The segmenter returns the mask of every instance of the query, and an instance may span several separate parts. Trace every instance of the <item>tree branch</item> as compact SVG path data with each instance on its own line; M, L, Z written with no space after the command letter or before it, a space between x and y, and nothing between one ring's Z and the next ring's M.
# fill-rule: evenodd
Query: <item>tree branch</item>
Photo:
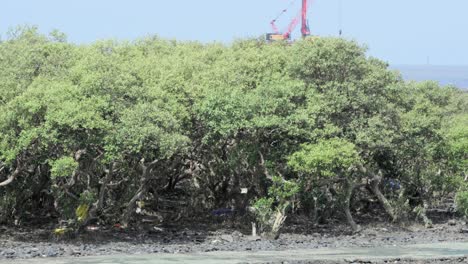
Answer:
M20 169L18 166L13 173L8 177L8 179L2 182L0 182L0 187L6 186L13 182L20 173Z
M267 166L266 168L264 157L261 151L258 151L258 153L260 157L260 164L259 164L260 166L263 170L265 175L268 179L272 180L272 177L269 172Z

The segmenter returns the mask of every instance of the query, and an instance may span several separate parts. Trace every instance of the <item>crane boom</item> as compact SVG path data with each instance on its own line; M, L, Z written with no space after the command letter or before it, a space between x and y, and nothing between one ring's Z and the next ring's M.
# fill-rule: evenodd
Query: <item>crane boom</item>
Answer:
M302 0L302 6L301 10L298 14L289 24L286 30L282 33L277 29L276 22L279 17L283 14L287 12L287 9L282 10L282 12L274 19L270 23L273 29L273 33L268 33L266 36L267 40L271 41L282 40L287 40L291 38L291 34L299 23L300 21L302 22L301 31L302 37L306 37L310 35L310 32L308 24L307 15L309 0ZM291 5L295 2L293 1Z
M299 13L291 22L288 26L288 27L285 33L283 33L284 40L285 39L289 39L291 38L291 34L294 30L298 24L299 23L299 19L300 15Z

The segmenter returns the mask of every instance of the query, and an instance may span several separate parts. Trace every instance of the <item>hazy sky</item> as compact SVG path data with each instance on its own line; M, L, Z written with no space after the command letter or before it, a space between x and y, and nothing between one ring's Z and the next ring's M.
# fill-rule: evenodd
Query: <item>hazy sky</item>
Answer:
M150 34L157 34L166 38L175 38L183 40L197 40L205 42L220 41L227 43L236 38L256 37L270 31L269 21L280 11L289 5L290 0L102 0L1 0L0 11L0 31L3 36L10 27L24 24L37 25L43 33L56 28L66 33L71 41L79 43L88 42L104 38L132 39ZM468 0L342 0L342 21L344 37L357 40L368 45L371 55L381 58L393 64L426 64L428 60L432 64L446 64L468 65ZM321 36L337 36L339 27L339 0L312 0L309 25L313 34ZM278 24L285 27L300 8L300 0Z

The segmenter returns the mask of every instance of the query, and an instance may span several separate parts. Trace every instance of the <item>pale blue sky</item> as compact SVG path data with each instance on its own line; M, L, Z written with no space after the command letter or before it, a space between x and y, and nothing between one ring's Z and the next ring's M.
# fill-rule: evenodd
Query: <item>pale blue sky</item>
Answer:
M0 31L3 36L9 27L24 24L38 25L42 32L47 32L55 28L67 33L69 40L79 43L85 43L104 38L132 39L150 34L157 34L166 38L176 38L182 40L197 40L205 42L220 41L227 43L236 38L255 37L270 31L269 21L280 11L289 5L290 0L139 0L2 0L0 7ZM342 20L344 37L357 40L368 45L370 49L370 54L394 64L426 64L428 57L431 64L446 65L468 65L468 0L341 0L343 4ZM321 36L337 36L339 25L339 0L313 0L310 12L310 26L312 33ZM301 0L297 0L297 4L278 24L286 26L299 9Z

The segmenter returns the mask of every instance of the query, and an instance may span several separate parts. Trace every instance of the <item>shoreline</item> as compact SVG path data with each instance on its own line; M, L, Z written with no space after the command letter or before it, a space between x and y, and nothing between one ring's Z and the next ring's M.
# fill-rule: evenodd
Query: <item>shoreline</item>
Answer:
M216 227L204 228L187 227L183 228L172 227L159 229L135 230L118 231L110 229L103 229L92 232L88 231L78 238L70 240L55 239L49 235L52 230L42 229L37 230L0 228L0 260L41 259L53 259L65 257L90 257L120 255L172 254L220 252L252 252L320 249L366 248L392 246L404 247L408 245L442 243L453 243L468 242L468 236L465 232L466 224L462 219L457 219L435 224L433 228L427 229L418 224L402 227L387 223L381 224L366 224L360 233L354 234L350 233L347 226L316 226L305 232L295 227L287 228L277 241L251 236L231 228Z

